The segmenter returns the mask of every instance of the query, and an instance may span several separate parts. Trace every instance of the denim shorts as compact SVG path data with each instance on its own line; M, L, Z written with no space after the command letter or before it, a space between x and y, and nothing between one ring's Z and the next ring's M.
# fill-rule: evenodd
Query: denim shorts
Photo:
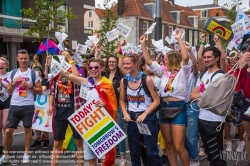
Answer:
M161 117L161 114L159 117L159 123L162 124L169 124L181 126L187 126L187 117L186 112L185 101L172 101L168 102L164 102L162 103L162 107L179 107L184 106L182 110L174 117L176 118L170 119L165 119Z
M83 143L84 141L84 147L83 145L84 149L84 160L86 161L91 160L97 158L97 157L90 147L88 145L84 139ZM105 159L105 154L104 156L100 159Z

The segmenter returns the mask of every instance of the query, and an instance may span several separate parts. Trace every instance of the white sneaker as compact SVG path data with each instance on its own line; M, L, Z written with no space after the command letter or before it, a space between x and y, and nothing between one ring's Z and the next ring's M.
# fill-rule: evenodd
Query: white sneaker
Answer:
M123 159L120 161L120 165L118 166L127 166L127 161Z
M243 141L239 141L237 142L238 146L236 150L238 152L242 152L244 150L245 142Z
M205 156L205 152L203 148L201 146L199 149L199 156Z
M9 163L9 157L4 155L0 158L0 163L3 164L5 164Z
M23 156L23 163L29 163L30 162L29 157L29 155L25 154Z
M200 166L199 160L194 160L196 161L190 161L190 166Z
M230 152L232 151L232 142L230 141L225 141L226 149L225 151Z

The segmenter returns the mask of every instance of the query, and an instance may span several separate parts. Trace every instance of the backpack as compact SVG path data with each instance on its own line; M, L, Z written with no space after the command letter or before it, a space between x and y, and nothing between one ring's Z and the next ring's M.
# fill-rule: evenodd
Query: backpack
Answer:
M141 78L141 86L139 87L138 96L142 87L146 95L152 99L153 102L153 100L152 95L151 95L147 85L146 83L147 75L145 74L143 74ZM126 77L124 77L123 80L125 91L125 100L127 103L127 109L128 109L127 94L128 81ZM160 103L155 110L155 112L159 111L160 109ZM139 102L137 106L138 108L139 104ZM157 89L156 86L155 89Z
M210 83L212 83L212 80L215 75L220 73L224 74L224 71L223 71L219 69L220 70L215 71L211 77L210 79ZM201 74L200 79L201 80L203 76L206 72L205 72Z
M32 70L31 68L31 77L33 85L34 86L35 86L35 82L36 76L35 70ZM13 82L13 79L18 69L13 69L15 70L12 70L10 78L11 78L11 82Z

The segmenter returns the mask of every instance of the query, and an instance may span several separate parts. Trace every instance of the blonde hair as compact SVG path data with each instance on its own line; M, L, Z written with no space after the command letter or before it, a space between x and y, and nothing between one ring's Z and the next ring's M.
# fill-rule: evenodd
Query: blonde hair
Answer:
M104 61L100 58L92 58L89 60L89 64L92 62L96 62L100 64L100 66L104 67L105 65L104 66Z
M0 61L1 60L5 61L6 65L9 66L9 62L6 58L2 57L0 57Z
M166 56L167 56L169 64L169 67L173 70L180 70L181 68L182 57L181 53L178 53L180 52L174 50L170 50L167 54Z

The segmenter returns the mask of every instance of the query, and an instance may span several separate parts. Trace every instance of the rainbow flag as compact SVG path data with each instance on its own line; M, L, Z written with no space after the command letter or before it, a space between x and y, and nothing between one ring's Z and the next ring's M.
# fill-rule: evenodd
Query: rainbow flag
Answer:
M63 141L62 150L66 150L65 149L69 150L76 151L76 147L73 135L73 132L70 126L71 125L68 125L65 136L65 140Z
M42 43L40 43L40 45L36 53L38 55L43 54L41 53L46 52L47 48L46 45L45 45Z
M107 77L102 77L101 83L95 87L99 95L102 100L106 105L106 109L110 116L117 122L117 101L115 92L112 84L109 79L105 78ZM114 148L108 152L105 156L105 160L103 166L112 166L115 164L116 152L116 148ZM94 85L94 81L93 78L89 78L89 82L93 85Z

